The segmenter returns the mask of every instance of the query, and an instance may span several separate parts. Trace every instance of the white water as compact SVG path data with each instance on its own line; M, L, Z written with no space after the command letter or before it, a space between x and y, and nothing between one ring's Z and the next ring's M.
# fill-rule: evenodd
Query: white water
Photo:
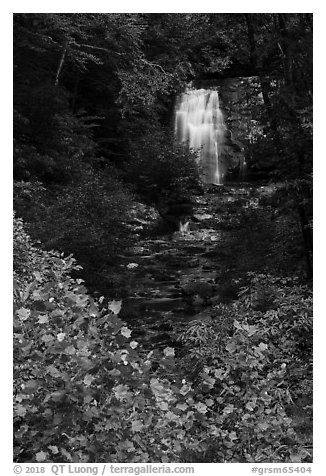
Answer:
M189 226L190 222L188 221L184 223L183 224L180 220L179 225L179 230L182 234L190 232L189 231Z
M198 151L198 162L202 171L202 178L205 183L222 184L225 171L222 163L221 156L222 145L224 141L224 135L226 128L224 121L223 114L220 108L218 92L214 90L207 90L203 89L195 90L190 89L183 93L176 107L175 126L176 137L180 142L189 141L189 147Z

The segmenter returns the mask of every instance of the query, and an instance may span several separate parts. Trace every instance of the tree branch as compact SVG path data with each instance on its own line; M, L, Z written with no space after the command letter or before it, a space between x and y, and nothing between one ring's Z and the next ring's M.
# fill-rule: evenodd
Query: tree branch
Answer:
M111 53L115 54L119 56L123 56L127 53L121 53L114 51L101 47L85 44L81 44L77 46L93 49L94 49L106 52L107 53Z
M166 75L168 75L168 73L164 70L162 66L158 64L150 62L144 59L141 59L141 63L142 62L149 66L153 66L158 68L161 69L162 72Z
M67 52L68 42L66 42L63 48L62 54L60 60L56 75L55 83L55 87L57 87L59 83L59 77L64 63L65 57Z

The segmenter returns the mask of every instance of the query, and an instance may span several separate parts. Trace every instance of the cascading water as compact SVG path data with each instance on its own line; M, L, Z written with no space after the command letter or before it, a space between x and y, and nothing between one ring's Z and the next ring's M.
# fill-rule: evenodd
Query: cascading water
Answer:
M222 184L224 176L226 171L221 159L226 128L224 121L223 114L220 108L218 92L215 90L207 90L203 89L195 90L190 89L181 95L176 107L175 126L175 132L178 141L182 142L189 141L189 147L199 151L198 158L198 162L202 171L204 183Z
M189 226L190 222L188 221L184 222L184 224L181 220L179 223L179 231L183 234L188 233L189 231Z

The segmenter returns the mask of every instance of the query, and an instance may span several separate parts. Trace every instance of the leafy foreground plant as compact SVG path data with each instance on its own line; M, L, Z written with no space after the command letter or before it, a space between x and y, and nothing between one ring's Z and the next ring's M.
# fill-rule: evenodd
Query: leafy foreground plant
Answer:
M275 345L266 342L270 335L266 326L235 322L235 331L220 357L213 353L211 361L203 370L200 385L191 385L179 372L173 349L156 350L146 354L138 343L130 339L131 332L118 317L121 301L111 301L104 307L103 297L97 302L88 295L81 279L71 279L69 273L78 267L72 257L64 257L56 252L47 253L32 247L19 220L15 258L16 262L14 306L14 387L15 461L36 462L159 462L196 461L219 462L254 461L304 461L307 455L300 450L301 441L292 426L292 420L286 415L283 403L287 371L281 358L274 358ZM17 279L23 267L26 272L23 279Z
M186 347L183 367L187 373L196 378L196 399L208 406L204 423L209 423L206 442L206 461L223 461L274 462L289 461L294 462L311 461L312 411L312 300L311 291L306 285L300 285L296 278L280 278L262 274L249 273L250 283L240 294L239 300L229 305L219 304L215 309L215 320L211 323L195 322L180 336ZM186 454L195 461L203 457L199 453L195 456Z

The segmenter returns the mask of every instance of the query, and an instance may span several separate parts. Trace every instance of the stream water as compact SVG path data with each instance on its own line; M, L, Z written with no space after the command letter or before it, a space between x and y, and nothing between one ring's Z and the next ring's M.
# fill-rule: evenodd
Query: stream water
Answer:
M240 226L239 217L242 207L248 207L252 202L250 186L223 186L215 188L215 192L196 197L195 212L196 223L190 222L188 228L169 236L142 239L130 252L125 265L129 268L131 293L123 302L121 316L133 330L133 337L140 339L145 346L172 345L174 331L176 327L186 325L193 320L211 320L211 308L218 302L223 302L236 297L237 288L234 282L237 275L237 267L241 257L239 252L231 245Z

